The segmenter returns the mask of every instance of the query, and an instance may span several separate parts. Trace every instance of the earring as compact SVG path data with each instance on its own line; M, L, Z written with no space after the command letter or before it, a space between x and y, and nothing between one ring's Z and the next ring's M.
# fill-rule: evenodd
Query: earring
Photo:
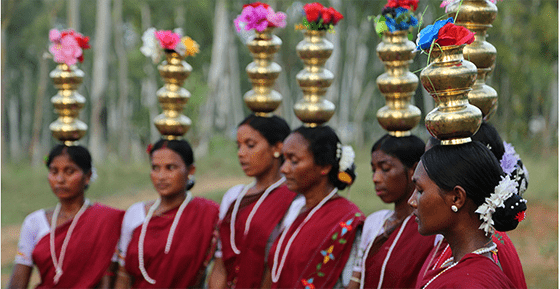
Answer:
M276 151L276 152L273 153L274 158L279 158L280 157L280 153Z
M456 213L457 211L458 213L458 209L457 206L453 205L452 204L451 209L452 211Z

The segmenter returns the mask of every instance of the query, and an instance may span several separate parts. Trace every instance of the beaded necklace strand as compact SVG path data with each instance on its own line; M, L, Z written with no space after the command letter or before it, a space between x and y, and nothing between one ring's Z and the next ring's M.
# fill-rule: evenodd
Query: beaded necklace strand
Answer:
M138 250L139 268L144 278L147 282L151 284L155 284L156 280L152 279L148 274L145 268L144 257L144 241L147 230L148 224L153 215L153 214L160 204L161 202L161 197L159 197L150 208L144 221L142 225L138 243ZM165 250L165 254L168 254L170 249L176 227L184 209L192 199L192 194L187 190L185 199L180 206L175 216L167 238Z
M444 270L439 273L426 283L427 284L421 288L426 289L430 283L432 283L435 279L448 270L452 268L460 262L453 262L453 257L452 257L448 259L441 265L441 267L440 268L445 266L449 263L452 262L452 263L451 265ZM493 251L497 248L497 246L494 242L490 247L484 247L476 250L471 253L475 254L479 254L479 255Z
M65 254L70 238L77 223L79 219L84 212L86 210L90 203L89 199L85 199L84 203L80 209L74 217L72 221L65 237L61 248L60 255L57 262L55 247L55 232L57 220L61 209L61 204L57 203L51 220L50 233L50 248L51 258L55 267L56 273L54 277L54 284L58 284L59 280L63 273L62 267Z
M244 188L237 198L232 211L230 226L230 243L233 250L236 255L240 255L240 251L237 247L235 241L235 222L241 201L249 189L254 186L257 182L253 182L245 187ZM281 179L269 186L261 196L258 200L255 205L252 209L245 224L244 233L244 237L248 233L252 219L258 209L262 203L270 193L272 191L282 184L287 179L282 175Z
M271 276L274 283L278 282L281 273L290 247L293 241L299 232L302 228L313 215L316 211L320 209L325 203L335 195L338 190L337 188L334 188L331 193L321 200L321 202L316 206L315 206L298 227L294 233L289 239L284 252L281 260L279 265L278 259L282 244L288 232L291 227L292 223L286 228L284 230L278 242L275 252L274 256L272 272Z

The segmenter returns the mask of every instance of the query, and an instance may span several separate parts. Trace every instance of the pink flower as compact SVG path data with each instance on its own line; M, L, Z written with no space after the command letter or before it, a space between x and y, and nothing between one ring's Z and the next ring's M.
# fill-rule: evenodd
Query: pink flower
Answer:
M165 30L161 31L157 31L156 30L155 35L163 49L174 50L176 46L180 41L180 36L176 33L171 32L173 31L168 30Z
M61 33L56 29L51 29L49 32L49 38L50 42L55 43L56 41L56 43L60 42L61 37Z
M248 6L243 9L241 14L234 21L234 23L238 32L243 28L241 23L246 23L244 29L248 31L252 29L255 29L260 32L264 31L268 26L269 23L267 19L267 15L269 14L268 9L261 5L256 7Z
M286 14L282 12L278 12L276 13L270 8L268 8L268 13L266 19L268 20L269 24L268 26L278 27L283 28L286 26Z
M82 54L82 50L77 40L71 35L66 35L61 37L60 41L54 43L49 47L49 51L53 56L55 62L60 63L64 63L70 66L76 64L77 60Z

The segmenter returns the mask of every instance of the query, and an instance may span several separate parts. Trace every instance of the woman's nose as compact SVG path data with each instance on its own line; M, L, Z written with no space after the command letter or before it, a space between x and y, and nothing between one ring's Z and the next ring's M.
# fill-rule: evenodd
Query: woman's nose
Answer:
M414 208L417 208L417 190L415 189L413 193L409 199L408 202L409 205Z

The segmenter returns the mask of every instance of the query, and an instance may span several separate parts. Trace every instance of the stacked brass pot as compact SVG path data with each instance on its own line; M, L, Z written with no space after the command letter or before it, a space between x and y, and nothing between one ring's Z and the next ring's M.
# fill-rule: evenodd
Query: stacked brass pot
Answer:
M486 41L487 31L495 19L497 14L497 6L488 0L464 0L462 1L456 1L447 7L448 16L453 17L457 16L455 23L468 29L476 33L474 42L464 48L463 53L465 58L475 64L478 70L477 78L472 90L468 96L470 103L478 107L482 112L484 119L488 120L497 109L498 99L497 92L491 87L485 84L488 76L494 68L495 64L497 51L493 45Z

